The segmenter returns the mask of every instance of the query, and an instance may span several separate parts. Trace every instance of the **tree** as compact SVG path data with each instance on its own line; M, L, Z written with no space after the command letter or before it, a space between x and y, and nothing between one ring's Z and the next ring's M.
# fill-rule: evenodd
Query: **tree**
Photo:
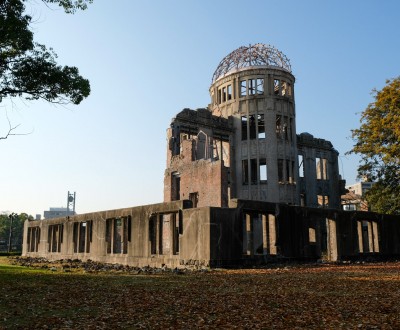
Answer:
M33 41L33 33L30 29L32 17L24 13L26 0L0 0L0 104L5 97L20 97L30 100L43 99L51 103L66 104L70 103L78 104L90 94L90 85L88 80L83 78L76 67L58 65L56 61L57 56L52 49ZM84 10L92 0L41 0L49 4L57 4L63 8L66 13L73 13L79 9ZM4 138L15 134L16 127L10 124L8 133Z
M25 213L18 214L14 214L11 228L12 234L12 242L11 240L12 251L22 251L23 231L25 219L26 221L27 219L31 220L35 219L32 216ZM10 231L10 225L11 219L9 215L5 214L0 214L0 252L4 252L7 251L8 247Z
M372 91L375 101L369 104L362 114L360 121L361 125L359 129L352 130L352 137L355 142L353 149L348 153L354 153L362 155L358 169L358 173L360 177L366 177L371 181L376 181L376 183L366 195L367 200L372 210L383 213L392 214L400 214L400 77L385 81L386 85L383 89L379 91L375 89Z

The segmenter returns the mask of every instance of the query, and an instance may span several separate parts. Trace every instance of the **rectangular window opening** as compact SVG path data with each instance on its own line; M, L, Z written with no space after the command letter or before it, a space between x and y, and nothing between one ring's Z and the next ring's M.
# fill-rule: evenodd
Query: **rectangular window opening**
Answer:
M316 176L317 180L321 180L322 178L322 171L321 166L322 168L321 158L317 157L316 157L315 161L316 167Z
M256 125L255 118L252 114L252 116L250 116L249 126L250 134L250 139L252 140L256 139Z
M309 227L309 243L312 244L316 244L316 232L315 228Z
M242 160L242 181L243 185L248 185L249 181L248 170L248 160L246 159L247 160Z
M114 224L113 247L113 252L114 254L118 254L121 253L122 245L122 220L121 218L112 219L114 220Z
M228 101L232 99L232 85L228 85L227 88L227 99Z
M289 128L289 120L287 116L284 116L283 131L284 135L284 139L287 141L289 141L289 133L290 135Z
M242 116L241 119L241 131L242 141L245 140L247 140L247 116Z
M255 95L256 93L256 79L249 79L248 82L248 95Z
M321 172L322 178L323 180L327 180L329 179L328 174L328 166L327 159L323 158L321 159L322 163L321 167L322 173Z
M284 81L282 81L281 86L281 94L282 96L286 96L287 94L287 83Z
M153 256L154 255L157 253L156 244L156 227L157 219L154 215L150 217L149 222L149 234L150 248L150 252Z
M264 93L264 79L258 78L257 81L257 94L259 95L263 95Z
M285 182L289 182L291 181L290 164L291 164L290 160L286 160L286 173Z
M305 173L304 170L304 156L300 154L298 156L299 172L299 176L300 178L304 178Z
M251 183L253 184L257 184L258 182L257 159L252 159L250 160L251 172Z
M264 114L260 114L257 116L258 132L258 139L264 139L266 137L265 130Z
M246 80L242 80L241 82L240 80L240 97L245 97L247 95L247 91Z
M261 183L266 183L267 181L267 167L266 160L267 159L264 158L260 159L259 164L260 182Z
M198 192L192 192L194 193L189 193L189 200L192 201L193 208L197 208L199 196Z
M280 95L280 81L278 79L274 79L274 95Z
M277 137L278 139L282 138L282 132L283 128L282 123L282 116L280 115L276 115L276 131Z
M284 160L282 159L278 159L278 179L279 183L283 183L284 181L284 171L283 173Z

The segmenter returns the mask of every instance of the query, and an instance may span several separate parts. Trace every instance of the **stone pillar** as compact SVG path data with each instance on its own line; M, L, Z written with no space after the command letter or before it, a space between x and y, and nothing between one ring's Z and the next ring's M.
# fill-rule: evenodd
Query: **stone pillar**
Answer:
M337 237L336 225L336 221L331 219L326 218L327 234L327 259L330 261L337 261L338 259Z
M368 247L369 251L367 252L374 252L374 244L373 240L372 225L371 221L369 221L367 222L368 236Z
M277 254L276 239L276 220L275 215L271 214L268 214L268 220L269 244L269 252L271 255L275 255Z
M378 226L377 222L373 221L375 222L372 222L373 238L373 242L374 252L380 252L379 245L378 227Z
M263 244L263 254L265 255L269 254L269 244L268 239L269 233L269 229L267 217L265 214L262 214L262 226Z
M254 254L253 230L253 219L251 215L246 213L246 225L247 243L247 255L253 256Z
M357 225L358 241L359 249L359 253L363 253L364 252L363 247L363 238L362 227L362 223L361 221L357 221Z

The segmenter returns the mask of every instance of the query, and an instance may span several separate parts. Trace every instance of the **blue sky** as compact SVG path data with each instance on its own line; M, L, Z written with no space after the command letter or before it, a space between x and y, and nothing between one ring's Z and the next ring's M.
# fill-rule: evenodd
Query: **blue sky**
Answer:
M360 114L372 100L371 89L383 87L386 79L398 76L400 71L400 29L398 17L400 1L342 0L329 1L313 0L262 1L210 0L197 1L171 0L138 1L132 0L107 1L95 0L87 11L68 16L56 7L48 8L33 0L27 8L34 18L33 28L36 40L54 48L60 64L78 67L82 75L91 81L92 94L78 106L55 106L41 101L31 102L16 100L0 103L0 136L7 130L7 114L13 124L20 124L19 133L33 132L26 136L16 136L0 142L1 161L0 182L0 211L40 214L50 207L66 206L67 191L77 191L76 210L80 213L161 202L163 198L163 176L166 160L166 130L172 117L184 108L206 107L210 101L208 91L213 73L224 56L242 45L261 43L273 45L290 59L296 80L295 88L297 133L308 132L319 138L330 140L341 155L340 172L349 184L356 181L358 157L343 155L352 148L351 129L358 127Z

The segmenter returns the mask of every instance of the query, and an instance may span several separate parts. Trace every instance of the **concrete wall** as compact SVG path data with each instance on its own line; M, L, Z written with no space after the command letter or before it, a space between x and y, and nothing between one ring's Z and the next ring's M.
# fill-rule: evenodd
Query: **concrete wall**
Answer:
M309 208L257 201L232 199L227 208L213 207L191 208L191 201L180 201L98 212L55 219L32 221L26 221L24 231L23 256L44 257L52 260L63 259L76 259L125 264L134 266L205 267L252 265L271 262L275 260L324 260L331 261L360 259L373 256L386 258L400 256L400 217L383 215L370 212L349 212L332 209Z

